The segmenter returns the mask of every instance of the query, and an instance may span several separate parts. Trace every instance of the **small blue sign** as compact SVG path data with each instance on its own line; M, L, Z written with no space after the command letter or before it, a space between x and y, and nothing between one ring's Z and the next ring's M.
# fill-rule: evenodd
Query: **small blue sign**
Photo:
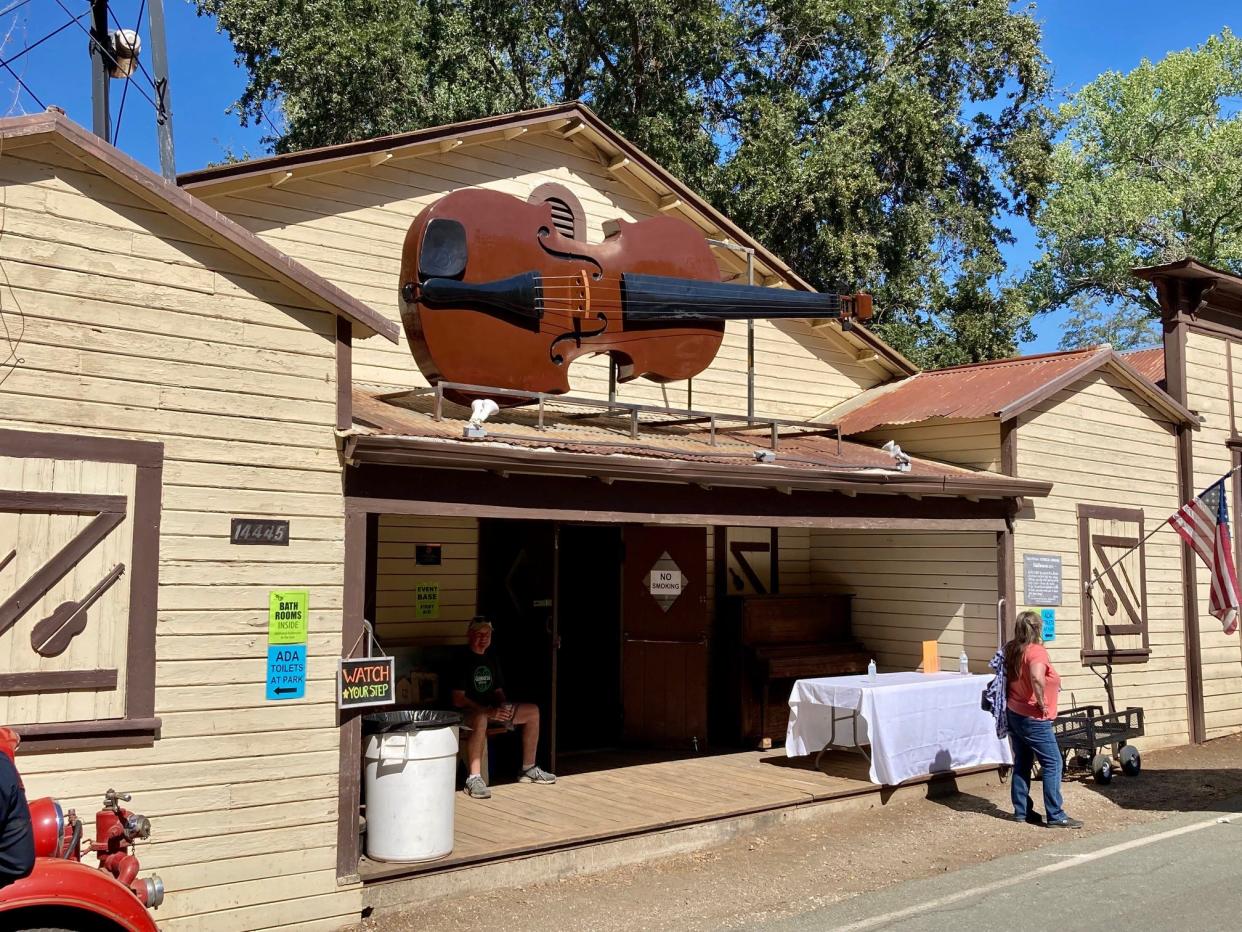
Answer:
M1050 608L1041 609L1042 627L1042 641L1047 642L1054 641L1056 636L1055 631L1055 610Z
M303 698L305 694L307 651L306 644L293 644L289 645L269 645L266 684L266 699L271 700L282 700Z

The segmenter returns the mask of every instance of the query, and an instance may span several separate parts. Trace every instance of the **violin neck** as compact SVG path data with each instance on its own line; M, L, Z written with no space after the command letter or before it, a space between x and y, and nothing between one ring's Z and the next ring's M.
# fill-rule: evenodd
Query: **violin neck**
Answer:
M639 274L626 274L622 277L625 318L632 321L671 322L747 319L867 318L871 316L870 295L844 296L836 294L796 291L758 286L730 284Z

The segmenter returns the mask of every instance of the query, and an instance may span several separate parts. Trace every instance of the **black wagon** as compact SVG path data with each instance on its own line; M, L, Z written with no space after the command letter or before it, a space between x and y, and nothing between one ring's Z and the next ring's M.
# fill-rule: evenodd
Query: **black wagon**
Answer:
M1144 735L1144 717L1142 707L1130 707L1117 711L1105 712L1102 706L1087 705L1063 710L1053 722L1054 735L1068 769L1072 761L1084 767L1090 765L1095 781L1100 784L1110 784L1114 773L1114 761L1120 764L1122 770L1129 776L1137 776L1141 770L1141 759L1137 748L1128 742Z

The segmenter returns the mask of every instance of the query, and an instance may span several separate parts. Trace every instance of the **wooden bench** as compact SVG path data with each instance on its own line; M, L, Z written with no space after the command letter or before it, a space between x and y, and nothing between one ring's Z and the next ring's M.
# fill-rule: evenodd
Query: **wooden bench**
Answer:
M397 658L396 709L431 709L454 710L451 692L443 681L460 652L466 648L465 639L460 637L429 636L398 639L385 642L385 648ZM468 765L465 735L471 730L463 724L459 744L459 759L468 771ZM492 724L487 731L488 738L514 732L506 724ZM485 742L481 764L481 777L489 783L488 747Z

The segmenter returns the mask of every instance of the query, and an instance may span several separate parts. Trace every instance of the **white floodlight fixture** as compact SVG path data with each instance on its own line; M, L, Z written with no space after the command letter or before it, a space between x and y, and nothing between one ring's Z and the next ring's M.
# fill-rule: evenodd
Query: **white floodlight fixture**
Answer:
M893 458L895 462L897 470L904 473L911 471L911 460L909 456L902 451L896 441L891 440L883 445L882 450Z

